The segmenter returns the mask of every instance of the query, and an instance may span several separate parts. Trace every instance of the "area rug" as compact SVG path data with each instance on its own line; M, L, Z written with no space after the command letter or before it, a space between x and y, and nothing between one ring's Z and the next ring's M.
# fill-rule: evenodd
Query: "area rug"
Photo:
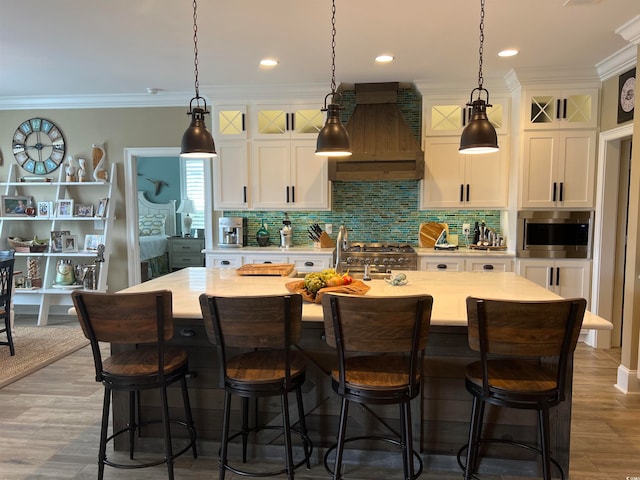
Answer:
M69 326L62 327L58 326L26 327L18 326L14 335L15 356L10 356L9 346L0 346L0 388L5 386L48 365L57 360L89 344L82 331L79 327Z

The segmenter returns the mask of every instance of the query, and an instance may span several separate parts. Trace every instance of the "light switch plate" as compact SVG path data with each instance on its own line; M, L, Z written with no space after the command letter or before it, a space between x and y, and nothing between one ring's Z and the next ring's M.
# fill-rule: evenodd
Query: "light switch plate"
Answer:
M465 223L462 225L462 229L463 235L469 235L470 233L470 225L469 223Z

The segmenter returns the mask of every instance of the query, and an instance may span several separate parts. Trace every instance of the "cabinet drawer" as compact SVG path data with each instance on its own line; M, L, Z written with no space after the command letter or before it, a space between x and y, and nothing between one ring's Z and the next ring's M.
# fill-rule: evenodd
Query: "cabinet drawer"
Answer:
M180 252L182 253L171 253L171 264L172 268L180 268L192 266L204 266L204 254L190 254Z
M209 267L234 268L237 268L243 265L243 256L239 255L228 256L224 256L206 255L206 266Z
M513 264L512 260L478 259L471 260L467 259L466 262L466 270L469 271L501 272L509 272L513 271Z
M425 271L464 271L464 259L446 258L430 258L426 257L419 260L420 264L420 270Z
M265 263L267 264L272 263L274 264L289 263L288 257L280 255L257 255L253 256L244 256L244 264L261 264Z
M179 254L182 253L195 253L200 254L204 246L203 242L198 239L177 239L173 238L175 239L171 239L170 245L171 253Z
M299 272L309 272L320 271L324 269L332 268L332 259L329 257L317 257L297 258L293 258L289 257L289 263L294 263L294 268Z

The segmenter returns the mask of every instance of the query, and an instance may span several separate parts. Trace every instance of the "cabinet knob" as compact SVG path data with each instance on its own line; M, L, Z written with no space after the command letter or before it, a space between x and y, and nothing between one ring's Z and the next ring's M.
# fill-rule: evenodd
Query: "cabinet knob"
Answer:
M230 261L226 260L222 260L220 263L222 264L220 265L230 265Z
M306 266L310 267L314 266L314 262L310 261L307 261L303 264Z
M494 266L490 264L485 264L484 266L483 264L483 269L486 270L493 270L494 268Z
M194 337L196 334L194 330L193 329L185 328L180 330L180 336L183 337Z
M438 264L437 267L437 269L447 269L447 265L445 264Z

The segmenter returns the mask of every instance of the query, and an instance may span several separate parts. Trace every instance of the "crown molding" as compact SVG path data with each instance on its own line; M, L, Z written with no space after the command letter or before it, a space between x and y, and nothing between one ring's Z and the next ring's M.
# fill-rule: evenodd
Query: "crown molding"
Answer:
M601 82L627 71L635 66L637 62L638 52L638 45L630 44L609 57L598 63L596 66Z
M627 41L637 46L640 42L640 15L637 15L621 26L615 30L615 33L623 37Z
M194 97L194 92L169 92L159 91L154 94L144 94L53 96L0 97L0 110L61 109L108 108L184 107L188 109L190 99ZM283 84L279 85L208 86L201 86L202 97L210 104L215 102L217 98L224 99L224 103L264 100L289 102L293 99L307 101L314 101L321 105L325 96L330 90L329 85L309 84Z

